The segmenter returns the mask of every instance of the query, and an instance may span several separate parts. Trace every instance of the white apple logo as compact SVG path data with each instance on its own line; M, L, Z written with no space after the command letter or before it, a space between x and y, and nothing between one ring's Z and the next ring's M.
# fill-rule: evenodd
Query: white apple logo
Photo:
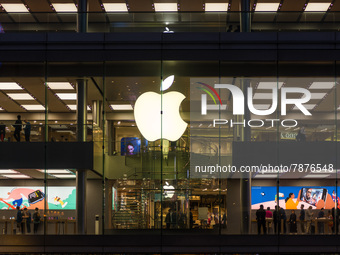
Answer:
M175 189L174 186L168 184L170 183L166 182L166 185L163 186L164 192L164 197L167 198L171 198L173 197L175 193Z
M162 138L172 141L177 141L182 135L187 128L187 124L181 117L179 113L179 108L181 103L185 98L184 94L177 92L169 92L162 95L154 92L146 92L140 96L136 101L134 109L134 115L137 126L143 136L148 140L152 142ZM161 84L161 91L168 89L172 84L174 80L174 75L167 77Z

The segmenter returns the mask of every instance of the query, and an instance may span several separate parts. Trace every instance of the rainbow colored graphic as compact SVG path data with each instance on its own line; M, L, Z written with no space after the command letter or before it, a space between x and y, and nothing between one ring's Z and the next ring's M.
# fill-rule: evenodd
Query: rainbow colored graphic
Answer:
M221 106L222 106L222 102L220 97L215 89L211 86L205 83L199 82L197 82L197 83L202 85L208 88L216 95L219 100ZM216 101L211 92L204 88L198 87L196 88L200 89L208 94L213 100L216 106L216 103L217 105Z

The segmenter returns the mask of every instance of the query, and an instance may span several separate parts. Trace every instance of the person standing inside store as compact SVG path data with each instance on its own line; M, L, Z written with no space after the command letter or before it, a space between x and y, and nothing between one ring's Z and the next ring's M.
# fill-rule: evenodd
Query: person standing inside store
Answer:
M270 209L270 207L267 207L266 214L266 223L268 219L268 224L267 228L268 234L270 233L270 229L272 228L271 224L272 225L273 214Z
M27 233L31 233L31 223L32 219L31 218L31 214L25 206L23 216L22 215L23 219L27 220L26 221L26 227Z
M24 119L25 125L24 129L25 135L25 141L28 142L30 141L31 127L31 125L29 121L25 120Z
M294 210L292 210L289 218L290 229L290 233L297 233L297 224L296 222L297 218Z
M34 234L37 234L40 223L40 221L41 217L39 212L39 208L35 208L35 211L33 215L34 230Z
M319 234L323 234L324 232L324 223L323 221L319 221L318 224L318 226ZM317 218L320 219L324 218L325 216L324 212L324 208L321 208L321 209L318 214Z
M21 210L19 206L17 206L17 218L16 216L17 227L22 234L24 233L24 229L23 216Z
M170 208L165 218L166 228L166 229L170 229L171 221L171 215L172 211Z
M304 205L302 204L300 208L301 208L300 214L299 217L301 229L302 234L306 233L305 232L305 214Z
M281 206L279 211L279 215L280 223L279 221L280 226L279 229L281 229L281 222L283 225L283 233L286 233L286 223L287 219L285 211Z
M0 124L0 138L1 142L4 142L6 130L6 127L4 123L2 121Z
M309 206L309 207L306 213L307 228L306 231L307 234L311 234L311 225L314 215L313 211L312 210L312 206Z
M258 228L258 233L260 236L261 232L261 226L263 229L263 233L266 234L266 222L265 217L266 219L266 213L264 209L263 205L260 205L260 209L256 211L256 217Z
M22 126L21 115L17 115L17 120L16 120L14 125L13 125L15 129L14 132L14 137L18 143L19 141L20 143L20 133L22 129Z

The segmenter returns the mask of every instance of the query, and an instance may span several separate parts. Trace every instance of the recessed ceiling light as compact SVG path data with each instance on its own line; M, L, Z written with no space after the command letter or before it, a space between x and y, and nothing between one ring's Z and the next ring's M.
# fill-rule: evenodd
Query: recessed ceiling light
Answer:
M259 82L258 87L257 85L257 89L268 89L279 88L280 90L281 86L282 88L283 82Z
M316 104L303 104L303 105L307 110L311 110L315 108ZM299 107L298 109L295 105L293 109L294 110L299 110Z
M70 174L70 171L69 171L65 169L48 169L47 168L46 173L51 174ZM41 169L37 170L43 173L45 173L45 170Z
M273 94L271 93L255 93L253 97L253 99L271 99L273 98Z
M72 174L67 174L69 175L65 174L56 174L58 175L54 174L53 175L54 177L59 178L76 178L76 175Z
M23 105L21 106L27 110L45 110L45 107L41 105Z
M278 176L279 175L271 174L259 174L254 177L256 178L277 178Z
M1 3L2 7L7 11L5 12L29 12L25 5L21 3Z
M77 12L77 8L74 3L52 3L53 7L54 8L56 12Z
M205 3L205 12L224 12L228 11L228 3Z
M56 93L57 96L62 100L77 100L77 94L75 93Z
M103 3L103 5L105 9L106 12L128 12L128 10L126 4L127 3Z
M55 90L72 90L75 88L68 82L47 82L47 86L52 89Z
M325 178L331 176L328 174L310 174L303 177L304 178Z
M69 105L71 104L68 104L67 107L71 108L69 109L74 111L77 110L77 105L73 104ZM87 111L91 111L91 109L88 105L87 107Z
M132 106L128 104L120 105L116 105L112 104L110 105L113 110L133 110Z
M310 89L330 89L334 87L335 85L335 83L333 82L313 82L309 88Z
M26 175L20 174L6 175L7 174L3 175L2 176L4 177L14 179L18 179L31 178L31 177Z
M276 12L278 9L280 3L257 3L256 6L255 11L258 12Z
M14 100L35 100L30 94L26 93L7 93L8 96Z
M0 174L11 174L9 173L13 174L18 173L17 171L10 169L0 169Z
M177 3L154 3L155 11L158 12L177 12L178 10L178 8Z
M313 2L315 3L308 3L305 9L305 12L326 12L328 9L331 3L317 3Z
M13 82L0 82L0 90L21 90L24 89L17 84L18 83Z
M255 104L253 105L255 109L260 110L265 110L269 109L270 105L271 104Z

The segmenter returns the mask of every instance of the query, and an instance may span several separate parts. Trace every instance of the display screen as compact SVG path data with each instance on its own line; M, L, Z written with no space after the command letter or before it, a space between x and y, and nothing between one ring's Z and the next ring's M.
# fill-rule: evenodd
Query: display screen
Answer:
M265 208L269 207L273 210L275 207L277 205L285 209L300 209L301 204L304 204L304 208L307 209L310 205L314 209L318 208L318 203L324 203L323 208L328 209L332 209L336 204L336 200L340 205L340 200L336 193L336 188L331 186L319 187L309 186L280 186L277 193L277 186L253 186L251 189L251 209L259 209L261 203ZM298 196L301 199L298 202Z
M76 188L67 186L51 186L47 187L46 195L44 192L44 187L34 186L36 187L16 187L8 186L6 187L0 187L0 209L3 210L15 210L18 205L21 208L35 209L37 207L40 209L44 209L45 203L45 199L47 199L47 209L54 210L76 210Z
M124 156L131 156L139 154L140 150L141 141L140 140L138 137L125 137L121 139L121 155Z

